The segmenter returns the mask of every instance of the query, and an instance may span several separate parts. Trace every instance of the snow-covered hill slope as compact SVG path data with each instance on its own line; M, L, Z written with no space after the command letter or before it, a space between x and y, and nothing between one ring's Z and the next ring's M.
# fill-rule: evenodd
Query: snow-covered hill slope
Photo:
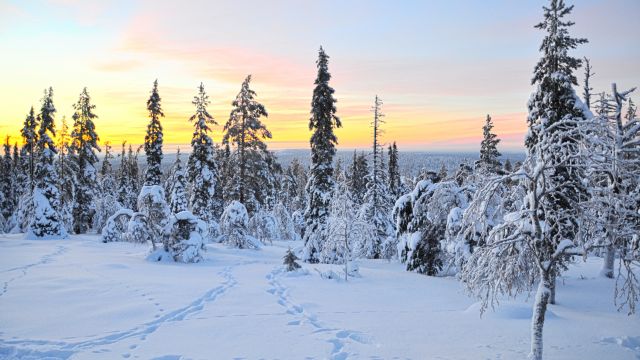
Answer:
M102 244L97 236L80 236L62 241L26 241L19 235L0 236L0 359L381 359L522 359L528 354L530 305L525 297L503 301L500 307L480 318L477 303L465 295L459 282L452 278L432 278L406 272L400 264L383 261L360 261L360 277L347 282L322 279L316 270L325 271L330 266L302 264L309 274L282 272L282 259L287 247L298 243L277 243L258 251L228 249L220 245L209 245L205 262L198 264L151 263L144 260L148 248L127 243ZM545 327L545 356L549 359L640 359L640 317L616 312L613 302L613 281L598 277L600 258L572 266L558 288L558 304L551 307Z

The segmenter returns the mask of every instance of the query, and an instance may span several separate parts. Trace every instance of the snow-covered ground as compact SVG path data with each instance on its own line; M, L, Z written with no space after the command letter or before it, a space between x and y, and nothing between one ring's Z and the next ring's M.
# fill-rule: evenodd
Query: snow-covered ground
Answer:
M22 241L22 235L3 235L0 239L0 359L9 359L235 359L522 359L528 354L530 303L525 297L503 301L500 307L480 318L477 303L466 296L459 282L452 278L432 278L404 271L401 265L384 261L360 261L361 277L345 282L322 279L314 269L327 270L329 266L302 264L309 274L290 275L281 270L282 257L290 243L280 242L257 251L228 249L221 245L209 245L205 262L197 264L152 263L145 261L147 247L126 243L100 243L98 236L76 236L64 241ZM550 306L545 327L545 357L549 359L640 359L640 317L617 312L612 301L613 281L598 277L600 258L573 266L558 286L558 305Z

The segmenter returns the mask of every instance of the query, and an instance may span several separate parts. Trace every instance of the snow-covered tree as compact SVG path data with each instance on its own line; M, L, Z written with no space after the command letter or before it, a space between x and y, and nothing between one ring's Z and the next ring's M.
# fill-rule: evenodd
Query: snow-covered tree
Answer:
M283 265L285 265L287 271L294 271L301 268L301 267L296 261L300 259L291 251L291 247L290 249L289 247L283 259Z
M336 111L335 104L337 100L333 96L335 91L329 84L331 76L328 70L329 57L321 46L317 62L318 72L313 93L311 115L309 125L309 129L314 131L310 141L312 155L311 160L311 168L306 188L307 196L307 203L304 215L305 221L303 261L316 264L319 260L319 254L326 239L326 223L329 213L330 201L334 187L333 170L333 159L336 152L337 138L334 133L334 128L341 127L340 119L335 115Z
M160 121L160 117L165 117L161 107L161 99L158 92L158 82L156 78L154 82L150 97L147 102L147 109L149 113L150 121L147 127L147 132L145 136L144 149L146 156L147 167L145 175L145 186L149 186L160 185L162 176L161 163L163 156L162 148L163 142L163 129Z
M495 172L500 169L500 162L498 159L501 155L497 148L497 146L500 141L497 137L497 135L492 132L494 126L490 115L487 115L485 124L483 127L483 139L480 148L480 157L477 165L482 169L493 172Z
M71 143L70 148L72 156L77 164L77 185L73 212L74 224L74 231L77 233L84 233L91 227L95 210L95 198L98 194L97 172L95 166L98 161L96 151L100 151L98 144L99 138L95 130L94 119L98 118L94 113L95 105L92 104L86 86L81 93L78 102L73 106L75 111L73 118L74 122L71 134Z
M125 145L123 141L120 157L120 166L117 178L117 189L118 201L123 208L134 210L137 210L137 196L139 192L139 188L140 184L139 179L139 175L138 156L141 149L139 146L134 152L131 145L129 145L127 153Z
M367 191L369 176L368 178L369 168L365 153L358 154L354 149L354 151L352 162L348 169L347 179L350 191L354 198L354 202L358 205L362 205L364 202L365 195Z
M94 228L99 230L105 226L108 219L111 216L120 209L121 205L117 199L117 184L115 179L111 162L114 157L112 153L110 144L106 141L105 146L105 153L99 173L98 190L100 194L100 198L96 202L96 213L94 217Z
M61 196L60 200L61 204L59 212L63 218L67 232L73 232L74 220L73 215L73 210L75 206L76 196L76 191L78 187L78 163L71 156L69 128L65 117L63 117L61 123L61 127L58 133L56 146L58 151L56 162L57 175L58 179L58 186Z
M4 155L0 160L0 214L3 220L8 219L12 214L16 204L16 200L14 196L15 179L14 176L13 161L11 157L11 152L10 137L7 136L3 145ZM5 222L0 230L0 231L4 231Z
M285 206L280 202L273 209L272 213L276 221L279 236L281 240L287 241L294 240L298 240L300 237L295 228L295 224L292 217Z
M590 82L591 78L596 74L592 72L592 68L590 64L590 60L586 57L584 57L584 71L583 94L583 99L585 104L588 109L591 109L591 102L592 92L593 88L590 87Z
M176 214L180 212L188 210L188 205L186 183L186 178L185 173L180 164L178 159L174 167L173 179L173 183L170 189L171 192L169 198L170 198L169 203L170 209L172 213Z
M272 213L261 209L255 212L250 218L247 227L250 235L258 239L264 244L268 243L272 244L273 240L280 240L281 235L280 234L277 220Z
M381 111L382 100L376 95L372 110L374 114L374 118L371 124L373 131L372 165L368 175L367 191L364 199L364 203L360 211L360 217L371 224L375 229L375 235L364 239L364 243L361 244L361 255L367 258L377 259L382 257L382 247L394 233L394 228L390 215L393 204L393 200L388 187L387 177L382 160L383 149L378 138L381 132L382 119L384 115Z
M188 160L187 171L187 178L191 187L191 195L190 200L192 213L209 225L211 229L217 229L216 219L221 215L222 209L221 195L219 190L216 186L219 179L218 168L216 164L214 143L210 135L211 130L210 126L218 124L206 109L210 102L205 90L202 82L198 89L198 93L192 102L195 106L196 112L189 119L195 125L191 143L192 150ZM208 237L213 237L214 233L210 231Z
M203 260L202 253L206 250L204 241L204 237L207 231L207 225L201 220L188 211L181 211L171 216L163 231L163 240L164 250L175 262L190 263L195 263Z
M247 228L248 226L249 216L245 206L237 201L232 201L225 209L221 218L221 222L220 226L221 236L220 241L232 247L243 249L247 248L258 249L261 247L260 241L250 235Z
M344 264L346 268L352 259L359 256L367 256L367 241L376 237L376 229L366 220L358 214L358 206L354 201L345 178L338 178L338 182L330 203L329 215L327 219L327 239L320 254L322 263Z
M163 230L168 221L170 214L170 210L168 205L166 202L163 188L159 185L144 185L141 189L139 196L138 194L137 205L138 211L146 217L147 226L149 227L149 232L153 235L152 242L158 241Z
M251 77L249 74L243 83L241 89L232 104L233 108L224 129L223 143L233 145L234 149L230 159L231 165L234 169L228 182L226 192L230 200L236 200L245 205L251 214L267 203L268 197L272 194L273 186L270 180L271 172L269 164L271 154L267 150L267 146L264 140L272 137L271 133L261 121L262 116L269 116L264 106L255 100L256 93L249 88Z
M66 238L67 234L62 217L58 211L60 204L60 195L57 186L57 180L55 174L54 162L56 151L53 140L55 136L54 115L56 111L53 101L53 90L50 88L45 91L38 120L40 127L38 131L38 140L36 144L36 152L38 156L34 172L35 186L32 196L33 206L33 214L30 221L26 237L38 239L59 239Z
M485 245L475 249L461 272L461 276L466 286L481 299L484 307L503 294L511 294L528 290L535 281L539 283L533 311L530 359L541 360L543 349L543 327L547 305L553 301L552 293L555 288L555 278L561 270L568 254L582 253L578 231L579 205L584 193L581 168L585 161L580 152L582 138L581 125L589 115L589 111L576 95L572 86L577 83L573 71L579 67L581 60L569 56L568 51L587 41L570 37L567 29L574 23L564 19L574 7L565 5L563 0L550 0L549 6L544 8L544 20L535 27L547 32L540 48L542 57L536 66L532 83L537 87L529 102L529 131L526 140L528 155L521 169L514 175L523 178L526 195L522 209L505 215L503 224L492 227L484 237ZM471 206L480 210L470 210L477 222L486 221L487 217L484 211L498 180L492 180L483 187Z
M279 195L280 200L287 210L292 212L298 210L304 210L305 198L305 191L304 191L307 180L306 171L297 158L294 158L289 165L283 172L281 181L280 196Z
M399 165L399 159L398 150L395 140L392 145L389 145L388 152L389 159L388 170L388 187L395 201L395 199L401 195L401 181Z
M28 167L27 172L29 179L29 183L30 191L35 186L34 182L34 178L36 150L36 146L38 139L38 135L37 131L38 121L35 114L33 106L32 106L24 121L23 127L21 130L24 146L23 147L26 153L26 157L28 158Z

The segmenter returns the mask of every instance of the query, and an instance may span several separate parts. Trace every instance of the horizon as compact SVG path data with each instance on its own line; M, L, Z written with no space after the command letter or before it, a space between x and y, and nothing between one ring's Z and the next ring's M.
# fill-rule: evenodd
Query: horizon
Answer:
M148 6L147 2L90 3L71 0L24 2L0 1L0 49L4 55L0 60L0 77L6 80L0 85L0 134L12 135L12 142L19 139L19 129L31 105L38 107L43 88L53 86L58 125L64 115L71 122L72 106L83 87L87 86L99 117L95 122L101 142L142 144L148 119L145 106L152 83L157 77L166 117L162 119L167 147L189 145L192 127L188 120L193 111L191 101L201 80L211 99L210 111L219 124L213 130L213 140L218 143L232 103L245 75L253 74L252 88L271 116L263 120L274 136L268 143L271 149L309 149L308 121L318 47L322 45L330 57L331 86L336 90L338 114L344 126L336 131L340 150L369 148L371 108L375 94L381 96L386 120L382 142L396 142L402 151L477 152L486 115L491 114L502 152L522 152L532 71L539 57L537 48L544 33L535 29L545 2L513 3L494 0L483 4L462 2L438 4L409 1L398 7L385 2L331 2L327 8L336 17L325 23L317 5L280 1L273 3L248 2L246 27L238 27L233 20L237 6L231 2L201 3L196 1ZM640 12L640 2L629 0L581 2L571 15L574 35L591 41L571 53L576 57L589 56L596 75L592 80L595 92L608 91L612 81L624 89L640 83L640 49L633 45L633 21L617 21L627 14ZM350 21L359 15L359 23Z

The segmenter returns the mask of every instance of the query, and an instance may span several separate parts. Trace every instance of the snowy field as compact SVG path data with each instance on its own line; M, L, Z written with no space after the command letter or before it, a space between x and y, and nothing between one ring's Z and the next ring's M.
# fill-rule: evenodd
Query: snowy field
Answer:
M328 265L302 265L310 274L291 276L281 270L282 257L290 243L277 243L259 251L230 249L220 245L209 245L205 262L197 264L151 263L144 260L148 248L130 243L101 243L98 236L74 236L64 241L26 241L19 235L3 235L0 239L0 359L380 359L524 359L529 350L530 299L504 300L500 307L480 318L477 303L465 295L459 282L452 278L432 278L404 271L401 264L370 260L360 262L361 277L347 282L322 279L314 269L327 270ZM613 281L598 277L601 258L573 266L558 286L558 305L550 305L545 326L545 359L640 359L640 317L617 312L612 302Z

